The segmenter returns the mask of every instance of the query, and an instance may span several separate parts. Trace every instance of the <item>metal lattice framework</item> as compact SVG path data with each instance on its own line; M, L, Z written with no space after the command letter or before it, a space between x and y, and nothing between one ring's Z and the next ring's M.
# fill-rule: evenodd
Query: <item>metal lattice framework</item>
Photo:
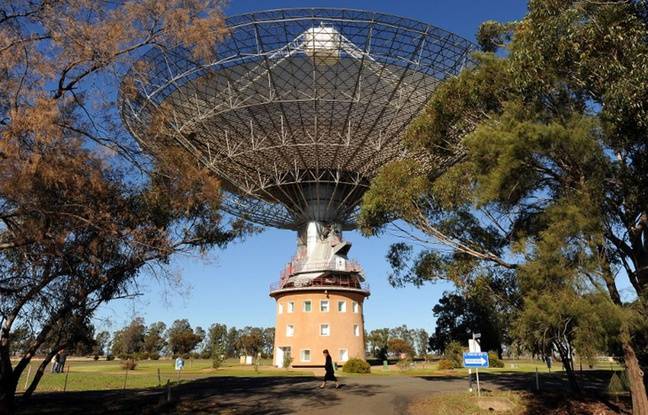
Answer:
M127 128L144 147L154 153L171 141L182 146L223 180L228 191L224 210L260 224L297 230L310 221L339 223L345 229L354 228L358 204L370 181L384 164L403 155L402 136L406 127L420 111L440 81L459 72L469 61L473 47L470 42L447 31L410 19L362 11L334 9L287 9L260 12L231 17L226 21L231 33L216 47L216 58L208 62L196 62L189 50L151 50L127 76L136 93L122 95L122 115ZM166 134L152 136L149 126L164 118ZM441 167L450 160L432 160Z

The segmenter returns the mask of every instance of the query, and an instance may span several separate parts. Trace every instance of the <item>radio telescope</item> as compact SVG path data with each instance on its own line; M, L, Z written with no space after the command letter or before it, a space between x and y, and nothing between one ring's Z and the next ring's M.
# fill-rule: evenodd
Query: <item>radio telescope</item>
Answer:
M284 325L295 327L284 320L300 300L309 328L312 324L305 303L336 294L339 303L350 300L359 319L339 322L351 333L362 327L362 313L356 310L369 293L360 267L346 258L351 244L342 240L342 231L354 229L360 199L380 167L406 154L401 140L407 126L421 110L440 81L459 72L470 60L473 44L454 34L418 21L378 13L338 9L287 9L252 13L228 18L229 35L215 47L215 59L197 62L190 50L152 50L126 75L135 92L121 95L121 114L126 127L142 146L154 155L169 143L181 146L222 180L226 194L223 209L257 224L298 231L298 252L283 272L280 282L270 291L278 303L276 359L298 346L305 350L316 350L310 334L285 333ZM363 355L362 334L339 347L349 355ZM166 134L151 136L149 125L163 118ZM450 157L425 161L442 169L454 160ZM302 363L319 364L321 350L312 357L303 355ZM323 313L331 306L312 306Z

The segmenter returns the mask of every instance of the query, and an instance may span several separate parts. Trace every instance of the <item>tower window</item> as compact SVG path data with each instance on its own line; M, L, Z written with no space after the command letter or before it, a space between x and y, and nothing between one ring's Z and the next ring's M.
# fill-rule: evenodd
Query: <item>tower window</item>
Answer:
M346 349L339 349L339 360L342 362L346 362L348 359L348 350Z
M287 325L286 330L286 335L287 337L291 337L294 336L294 325Z
M321 300L320 303L320 311L323 312L328 312L329 310L329 301L327 300Z
M360 336L360 329L359 325L354 325L353 328L354 336Z
M338 312L346 312L346 301L338 301Z
M304 362L310 362L311 360L311 352L309 349L305 349L301 351L301 361Z
M323 336L328 336L330 335L330 331L329 324L321 324L320 327L320 335Z
M353 311L353 313L359 313L359 306L358 302L354 301L353 301L352 305Z
M310 312L312 309L312 302L309 300L305 300L303 304L303 311L306 312Z
M278 314L282 314L283 312L283 305L280 303L278 303Z
M293 302L288 302L288 313L293 313L295 309L295 303Z

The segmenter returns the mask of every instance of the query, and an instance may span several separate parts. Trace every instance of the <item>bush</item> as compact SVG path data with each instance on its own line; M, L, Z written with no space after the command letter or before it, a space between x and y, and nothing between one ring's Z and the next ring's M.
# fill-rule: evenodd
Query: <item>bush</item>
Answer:
M291 356L288 354L284 354L283 363L283 368L287 369L290 368L291 365L293 360Z
M135 370L135 369L137 366L137 361L134 359L131 358L121 361L120 366L121 364L122 369L127 370Z
M498 355L495 351L491 351L489 352L488 353L489 363L489 367L498 368L504 368L505 366L503 360L499 359Z
M221 367L224 361L224 358L222 354L218 353L213 353L212 362L212 367L215 369Z
M93 360L97 361L98 359L99 361L99 355L95 354L93 357Z
M438 361L438 369L441 370L450 370L454 368L452 363L450 360L446 359L442 359Z
M411 369L412 365L412 359L408 358L403 358L405 359L400 359L397 363L398 368L402 371Z
M109 361L111 361L115 359L115 356L110 354L106 356L106 360Z
M370 365L364 360L357 358L352 358L347 360L343 366L342 371L348 373L361 373L363 374L370 373Z
M149 354L149 359L154 360L159 360L161 356L160 357L160 353L157 352L153 352Z
M463 367L463 354L464 348L460 343L456 341L451 341L446 347L444 351L444 358L450 361L453 369L459 368Z

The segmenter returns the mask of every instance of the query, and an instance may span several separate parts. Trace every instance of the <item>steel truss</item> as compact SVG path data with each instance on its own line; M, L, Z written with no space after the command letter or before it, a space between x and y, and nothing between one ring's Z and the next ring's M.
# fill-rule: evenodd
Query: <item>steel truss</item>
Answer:
M340 223L345 229L354 228L358 204L370 181L384 164L406 154L401 139L406 127L420 111L440 81L459 72L470 60L473 44L442 29L409 19L364 11L337 9L285 9L246 14L229 18L230 35L215 47L215 60L196 63L190 50L179 48L174 50L152 49L125 77L135 91L121 94L122 115L127 128L145 148L155 154L170 143L182 146L223 180L228 191L224 209L257 223L282 228L297 229L310 220ZM455 154L444 158L425 160L441 168L454 160ZM163 133L150 127L164 124Z

